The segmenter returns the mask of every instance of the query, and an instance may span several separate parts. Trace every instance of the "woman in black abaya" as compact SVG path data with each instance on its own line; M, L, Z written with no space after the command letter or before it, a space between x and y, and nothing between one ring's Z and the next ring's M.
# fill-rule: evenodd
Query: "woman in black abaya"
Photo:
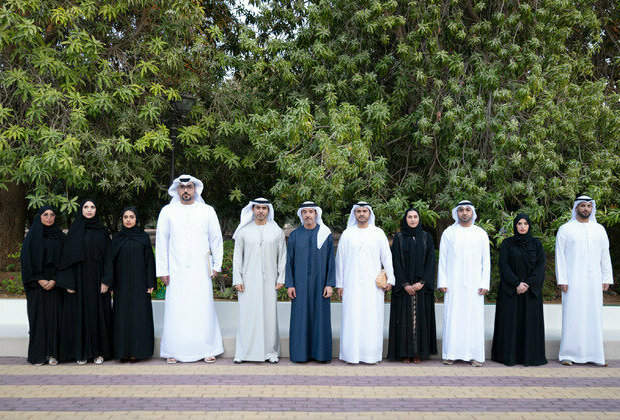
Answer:
M514 236L506 239L501 243L499 259L500 281L496 305L495 327L492 350L492 360L510 366L517 364L528 366L536 366L546 364L542 289L544 280L545 260L545 253L540 241L530 234L530 218L524 214L518 214L513 222Z
M134 361L152 358L154 342L154 333L151 294L156 285L155 262L149 235L137 226L137 212L135 208L129 207L123 210L122 217L123 228L112 236L112 255L114 271L114 344L115 358L122 361Z
M436 268L434 242L430 234L422 229L420 221L420 215L418 209L412 208L406 211L401 222L401 231L394 236L392 247L392 256L396 283L392 290L391 301L388 351L387 358L391 360L401 360L406 363L413 362L418 363L423 359L429 359L430 355L437 354L434 301L435 273Z
M21 253L21 271L27 302L27 310L29 322L29 331L28 362L39 366L45 363L56 366L58 358L59 326L61 306L61 293L56 286L56 276L63 244L64 234L55 223L56 214L51 207L45 206L39 210L23 242Z
M112 357L112 312L110 291L112 280L111 242L109 232L98 219L96 204L91 198L83 202L80 210L69 230L61 258L60 271L57 278L58 285L66 289L63 311L61 345L61 361L75 360L80 364L84 364L91 359L98 364Z

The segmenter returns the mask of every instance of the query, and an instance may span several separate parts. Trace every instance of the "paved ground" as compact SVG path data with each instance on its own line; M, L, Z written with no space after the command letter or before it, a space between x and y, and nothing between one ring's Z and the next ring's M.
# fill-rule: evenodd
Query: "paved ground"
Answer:
M198 363L167 365L160 359L133 364L106 363L100 366L91 364L80 366L73 364L38 367L28 365L23 358L0 358L0 417L69 418L89 417L104 418L125 416L151 418L163 417L256 418L294 418L314 416L327 418L396 417L408 418L412 415L435 418L474 418L484 416L515 418L535 417L620 419L620 361L613 361L605 368L588 365L565 367L554 361L543 367L507 367L491 362L479 369L464 363L446 366L435 360L413 365L385 361L377 365L347 365L337 360L326 366L316 363L294 364L283 358L278 365L247 363L236 365L229 359L220 359L213 365Z

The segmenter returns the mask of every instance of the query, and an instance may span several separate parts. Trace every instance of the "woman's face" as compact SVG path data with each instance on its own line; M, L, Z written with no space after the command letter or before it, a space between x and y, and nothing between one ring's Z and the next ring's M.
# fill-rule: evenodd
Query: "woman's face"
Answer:
M123 226L127 228L131 228L135 226L136 224L136 216L134 212L130 210L126 210L128 211L125 211L122 218L123 222Z
M49 210L47 210L41 214L40 219L42 224L46 226L51 226L54 224L55 220L55 215L53 211L48 209Z
M418 226L419 222L419 216L417 212L412 210L407 213L406 219L408 226L412 228L416 228Z
M526 234L529 230L529 226L528 222L524 219L522 217L517 223L517 232L520 234Z
M88 201L83 205L82 209L82 213L85 218L90 219L94 217L96 213L96 207L94 203L90 201Z

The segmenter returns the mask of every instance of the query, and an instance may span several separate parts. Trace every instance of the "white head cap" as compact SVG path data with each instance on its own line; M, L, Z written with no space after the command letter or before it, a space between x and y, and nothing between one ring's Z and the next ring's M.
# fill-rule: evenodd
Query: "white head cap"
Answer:
M596 204L595 200L588 196L583 194L578 194L574 202L571 214L572 215L571 220L577 220L577 213L576 209L579 204L583 202L592 202L592 211L589 217L589 221L597 223L597 221L595 216L596 212Z
M180 202L180 198L178 193L177 188L179 184L184 184L193 183L195 187L195 193L194 198L195 202L205 203L204 199L200 196L203 190L203 183L196 178L190 175L181 175L173 181L173 184L168 188L168 193L172 198L170 203Z
M455 225L459 225L458 212L458 208L463 206L468 207L472 210L473 213L472 218L472 224L476 221L477 217L477 214L474 205L468 200L464 200L460 202L452 209L452 217L455 221Z
M331 230L326 226L324 224L322 220L322 209L315 203L311 201L306 201L301 204L299 210L298 208L297 214L303 226L304 223L303 218L301 213L303 208L313 208L316 212L316 222L319 227L317 238L317 247L319 250L331 232Z
M267 222L274 222L274 210L273 206L270 201L261 197L251 201L242 209L240 217L240 222L233 235L233 239L236 239L237 233L245 226L250 223L254 220L254 215L252 209L254 205L268 205L269 211L267 217Z
M369 225L375 226L375 215L373 211L371 206L367 202L361 201L355 204L354 204L351 210L347 225L347 228L352 226L357 225L357 221L355 217L355 210L358 208L362 207L366 207L370 210Z

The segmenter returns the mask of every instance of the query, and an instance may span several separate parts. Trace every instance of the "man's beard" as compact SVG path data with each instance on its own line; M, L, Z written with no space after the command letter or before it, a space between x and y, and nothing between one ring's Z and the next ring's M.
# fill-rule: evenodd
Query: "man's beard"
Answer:
M460 217L459 218L459 222L462 223L468 223L472 220L472 216L462 216Z
M591 211L585 210L577 210L577 214L582 218L584 219L588 219L591 214Z
M192 196L190 194L186 193L184 193L183 195L182 193L181 200L188 202L192 200Z

